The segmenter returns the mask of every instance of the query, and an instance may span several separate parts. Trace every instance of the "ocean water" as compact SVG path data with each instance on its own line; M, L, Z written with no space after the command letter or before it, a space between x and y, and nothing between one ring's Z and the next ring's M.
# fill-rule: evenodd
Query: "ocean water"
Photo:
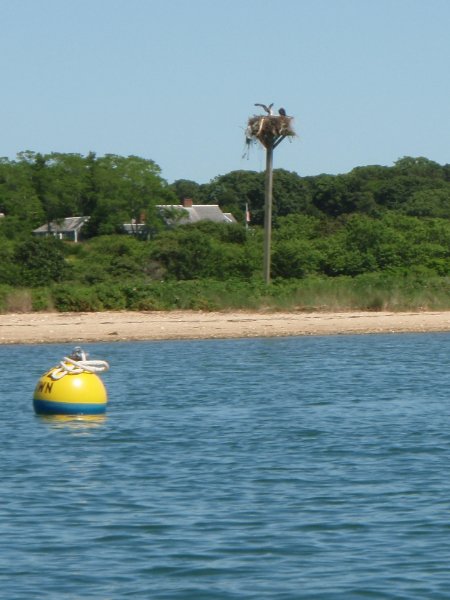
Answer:
M36 417L32 407L33 390L40 376L72 349L68 345L1 346L0 497L0 597L6 600L122 600L127 598L158 600L439 599L450 598L450 334L405 334L234 340L143 342L84 345L91 357L110 361L111 370L101 376L110 395L106 418L89 421Z

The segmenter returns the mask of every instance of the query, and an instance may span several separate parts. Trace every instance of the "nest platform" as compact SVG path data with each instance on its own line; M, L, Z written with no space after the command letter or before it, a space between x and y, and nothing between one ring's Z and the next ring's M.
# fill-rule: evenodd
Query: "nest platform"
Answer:
M292 125L293 117L277 115L262 115L249 118L246 133L247 140L259 140L266 148L274 145L278 139L290 136L291 137L296 135Z

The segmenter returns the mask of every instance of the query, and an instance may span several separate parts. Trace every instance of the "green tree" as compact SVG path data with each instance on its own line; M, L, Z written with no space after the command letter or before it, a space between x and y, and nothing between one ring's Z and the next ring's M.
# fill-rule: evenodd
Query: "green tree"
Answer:
M424 189L413 192L410 198L402 207L403 212L412 216L427 217L450 218L450 185L447 184L445 187L434 189Z
M35 154L32 166L32 180L34 189L44 211L46 222L49 226L52 221L65 217L62 203L58 203L58 197L51 188L51 176L48 167L46 157L39 153Z
M343 175L334 176L328 175L321 175L313 179L313 184L312 197L312 201L315 207L327 216L336 217L356 211L355 197L351 190L351 179Z
M394 171L404 175L429 178L432 179L444 179L444 169L437 163L424 157L411 157L407 156L399 159L395 162Z
M6 159L0 159L0 210L5 216L2 220L0 226L1 234L11 238L18 238L24 235L29 235L32 229L42 224L45 219L43 207L34 189L32 175L32 167L30 163L22 160L16 161L10 161Z
M158 204L177 203L175 196L166 183L160 176L160 169L153 161L134 156L122 157L110 154L97 159L97 171L96 175L99 198L90 222L91 234L108 234L120 231L123 223L135 222L139 223L148 222L150 229L157 218L155 206Z
M210 204L218 204L224 212L231 212L239 222L243 222L247 204L251 213L251 221L253 225L258 225L263 223L264 219L263 213L264 209L264 174L251 171L244 171L240 170L231 172L226 175L217 177L209 184L204 186L203 191L206 197L206 202Z
M319 216L319 212L312 202L312 188L309 180L305 178L301 178L297 173L287 171L283 169L275 169L273 173L273 216L276 221L278 217L299 213Z
M98 174L98 166L95 153L90 151L85 160L85 180L86 184L80 199L80 213L85 216L90 216L94 214L100 197L100 184Z
M48 192L55 201L58 207L57 211L58 215L63 217L78 216L88 216L90 212L84 213L85 203L85 197L87 193L88 183L88 178L87 159L79 154L65 153L52 153L44 156L45 164L47 171L47 184Z
M285 217L280 217L277 221L277 225L273 233L274 240L288 240L297 238L300 239L309 240L314 239L326 233L328 226L328 221L324 218L320 218L308 215L300 214L292 214Z
M193 199L194 203L202 203L198 201L200 188L199 184L191 180L184 179L180 179L173 182L169 187L180 202L185 198L189 198Z

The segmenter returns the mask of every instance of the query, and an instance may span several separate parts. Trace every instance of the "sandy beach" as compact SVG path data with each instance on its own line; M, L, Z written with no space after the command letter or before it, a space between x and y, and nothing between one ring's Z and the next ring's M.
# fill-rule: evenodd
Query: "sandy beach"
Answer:
M336 313L314 312L221 312L173 311L169 312L113 312L91 313L11 313L0 315L0 344L81 343L100 341L116 341L248 338L253 337L280 337L284 336L366 334L420 332L450 332L450 311L434 312L346 312Z

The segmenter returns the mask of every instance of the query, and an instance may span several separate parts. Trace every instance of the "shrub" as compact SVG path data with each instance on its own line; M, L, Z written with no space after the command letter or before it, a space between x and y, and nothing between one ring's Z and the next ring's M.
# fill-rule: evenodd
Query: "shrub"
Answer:
M54 310L53 302L52 301L51 292L49 288L32 288L31 291L31 296L32 310L37 312L42 311Z
M321 253L313 247L310 242L299 239L288 239L281 241L274 245L274 249L272 258L273 276L287 278L301 278L318 271L322 258Z
M31 287L48 285L54 282L59 282L63 280L67 273L67 264L64 257L64 246L62 242L52 237L45 238L32 238L22 243L17 246L14 255L15 260L21 265L21 275L23 285Z
M90 312L101 311L103 307L94 289L69 285L62 285L60 286L55 286L52 290L52 301L56 310L63 312Z

